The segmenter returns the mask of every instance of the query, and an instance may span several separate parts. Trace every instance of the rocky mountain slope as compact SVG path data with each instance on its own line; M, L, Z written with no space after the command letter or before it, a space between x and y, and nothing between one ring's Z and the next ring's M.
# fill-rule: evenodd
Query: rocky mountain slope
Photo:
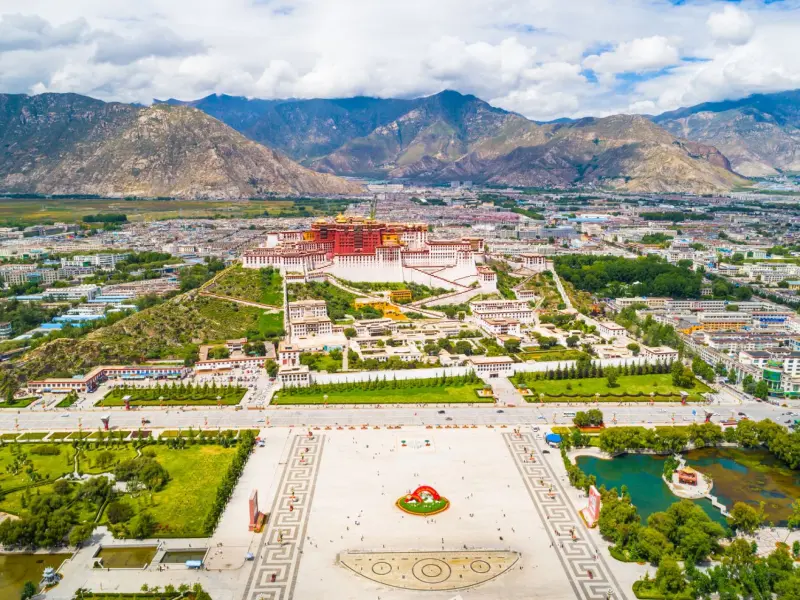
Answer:
M746 184L746 180L731 172L728 160L714 148L693 142L679 141L644 117L624 115L618 115L601 119L585 119L567 124L541 125L539 133L544 139L543 143L518 146L510 152L485 155L474 152L452 163L424 161L392 170L394 177L421 176L438 180L465 178L482 179L488 182L518 186L561 187L575 182L600 185L624 190L656 192L677 191L709 193Z
M414 107L420 100L385 99L362 97L337 99L283 100L250 99L216 94L198 100L185 102L173 99L164 102L170 105L181 105L195 107L225 123L251 139L285 153L296 160L311 160L328 154L354 138L365 136L377 128L398 118Z
M361 98L339 100L265 101L214 95L188 104L204 110L256 140L278 147L319 171L342 175L361 175L435 181L466 179L506 184L563 186L590 183L636 191L681 191L705 193L726 190L747 182L730 171L730 165L714 148L682 141L644 118L626 116L540 124L493 106L473 96L446 90L433 96L411 100L388 100Z
M88 194L113 197L235 198L272 195L314 195L358 193L360 187L348 181L302 167L283 155L251 140L201 111L190 107L157 105L148 108L100 101L74 94L45 94L37 96L0 95L0 190L21 193L64 194Z
M701 104L656 116L653 120L674 135L717 147L730 161L734 170L744 175L752 177L773 175L780 171L800 171L800 90L770 94L757 94L739 100Z

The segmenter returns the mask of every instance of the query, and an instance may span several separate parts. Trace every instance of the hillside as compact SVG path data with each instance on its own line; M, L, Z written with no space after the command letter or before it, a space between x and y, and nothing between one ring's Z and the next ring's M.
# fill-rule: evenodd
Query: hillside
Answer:
M86 371L95 366L105 364L137 364L147 359L172 356L183 359L191 349L191 345L210 340L221 340L242 337L249 330L257 330L263 310L217 299L200 296L197 291L192 291L130 316L108 327L102 328L76 340L63 338L49 342L29 352L19 370L28 379L52 376L60 372L74 373Z
M475 152L452 163L427 159L411 166L392 170L393 177L423 177L442 181L463 178L517 186L560 187L576 183L600 185L629 191L648 192L682 191L697 193L711 193L747 183L732 172L726 159L714 147L680 141L642 116L617 115L601 119L583 119L569 124L552 124L540 126L542 142L538 144L522 145L506 153L486 158Z
M284 100L263 100L214 94L195 101L166 100L166 104L190 106L199 109L225 123L253 140L278 150L299 161L316 158L332 152L352 139L367 135L377 128L394 120L412 108L419 100L385 99L362 97L335 99Z
M45 94L40 96L0 95L0 190L19 193L60 194L87 194L107 197L154 196L222 199L273 195L318 195L359 193L359 186L330 175L317 173L300 166L285 156L251 140L201 111L189 107L158 105L146 108L114 103L109 104L73 94Z
M739 100L701 104L656 116L653 120L674 135L717 147L730 161L733 169L744 175L753 177L773 175L780 171L800 171L800 90L770 94L757 94Z
M422 99L417 105L399 118L376 129L367 136L352 140L328 156L313 163L315 169L342 174L376 174L397 168L412 167L421 160L451 163L471 153L481 158L492 157L520 146L541 143L546 137L536 124L520 116L494 107L476 97L446 90L439 94Z
M410 100L367 98L324 100L258 100L215 95L190 102L166 101L170 104L188 105L203 110L253 139L280 149L320 171L341 175L356 175L434 181L465 179L503 184L556 186L591 184L633 191L681 191L703 193L721 192L747 183L731 172L729 163L710 143L686 143L644 118L618 115L604 119L561 120L538 124L520 115L496 108L476 97L446 90L437 95Z

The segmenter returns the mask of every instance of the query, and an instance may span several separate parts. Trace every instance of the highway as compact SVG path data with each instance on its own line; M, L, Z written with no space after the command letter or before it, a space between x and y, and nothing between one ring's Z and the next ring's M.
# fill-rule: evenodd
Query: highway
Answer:
M408 405L387 407L364 406L291 408L272 407L256 410L236 410L232 407L185 409L99 409L73 410L69 409L2 411L0 415L0 431L95 430L102 426L101 416L110 416L111 429L168 429L187 428L216 429L276 426L369 426L479 425L570 424L571 417L564 414L595 407L594 403L570 406L549 404L518 406L462 406L450 405L437 407ZM630 425L683 425L704 420L703 405L622 405L602 403L598 406L604 413L607 424ZM740 404L715 404L709 407L715 414L711 420L717 423L743 411L752 420L771 419L782 424L790 417L781 415L790 410L798 413L798 408L789 409L762 403L751 402ZM150 422L142 427L143 418Z

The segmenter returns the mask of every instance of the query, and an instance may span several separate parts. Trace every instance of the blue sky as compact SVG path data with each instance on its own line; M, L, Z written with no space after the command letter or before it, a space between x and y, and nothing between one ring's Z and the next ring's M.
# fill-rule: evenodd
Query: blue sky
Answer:
M194 99L214 92L263 98L373 96L408 97L431 94L447 88L473 94L502 107L538 120L624 112L655 113L703 102L800 87L800 59L796 40L800 25L800 0L225 0L139 0L135 3L100 0L0 0L0 92L77 92L109 100L146 103L164 97Z

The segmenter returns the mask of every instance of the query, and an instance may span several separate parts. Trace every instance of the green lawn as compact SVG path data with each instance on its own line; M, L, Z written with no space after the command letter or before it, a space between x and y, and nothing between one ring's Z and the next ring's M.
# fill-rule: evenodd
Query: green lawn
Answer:
M21 435L18 439L20 441L37 440L41 440L48 435L49 432L26 432Z
M411 404L434 403L493 403L494 399L477 397L476 390L483 386L477 385L466 385L462 386L428 387L399 389L357 390L342 392L329 391L327 400L320 394L301 394L289 395L282 392L273 397L272 404L279 405L329 404Z
M593 378L562 380L545 380L535 381L528 384L534 395L525 397L530 402L539 402L539 393L545 393L545 401L568 401L574 399L593 399L598 392L601 396L601 401L649 401L651 392L656 393L656 401L668 401L670 397L678 399L682 390L689 391L689 401L702 401L701 393L711 391L708 386L697 379L693 388L683 388L673 385L671 374L652 374L650 375L636 375L620 376L615 387L609 388L607 378Z
M211 293L272 306L282 306L283 302L282 286L283 282L280 272L270 269L245 269L240 264L231 267L219 276L209 289Z
M32 461L35 472L39 474L43 480L54 480L63 475L72 471L72 463L73 449L67 445L56 445L60 450L59 455L35 455L30 450L37 444L19 444L17 451L26 454L28 459ZM12 453L12 445L8 444L0 449L0 489L8 489L29 483L30 479L23 469L14 474L6 470L13 463L17 454Z
M216 445L193 445L181 450L171 450L164 446L148 446L156 452L156 460L169 472L170 480L163 489L153 494L142 494L134 498L125 498L137 511L146 510L152 514L159 525L154 537L205 537L204 524L207 515L213 505L217 489L228 469L236 452L236 447L226 448Z
M276 313L269 313L265 312L258 318L257 325L258 330L266 337L278 337L283 335L284 329L284 314L282 310Z
M207 405L235 405L240 403L247 390L241 386L234 388L223 388L215 391L199 388L187 393L185 397L181 398L174 397L176 392L172 390L165 390L161 393L165 398L163 402L157 399L161 396L154 396L155 392L145 388L116 388L108 392L98 405L103 407L124 406L123 397L131 396L130 402L132 406L158 406L162 404L166 406ZM218 402L217 396L222 397Z
M589 356L585 352L573 349L558 349L554 350L543 350L519 353L518 357L524 361L534 361L538 362L578 360L580 358Z
M0 409L4 408L9 409L14 409L25 408L29 406L39 398L32 396L30 397L20 398L14 399L10 402L6 401L0 402Z
M136 451L131 443L115 447L110 446L105 448L101 443L98 448L92 449L85 449L81 452L80 459L80 469L82 473L96 474L108 472L112 472L116 464L136 457ZM99 455L105 452L110 452L113 456L113 460L108 466L104 467L99 466L97 462Z

